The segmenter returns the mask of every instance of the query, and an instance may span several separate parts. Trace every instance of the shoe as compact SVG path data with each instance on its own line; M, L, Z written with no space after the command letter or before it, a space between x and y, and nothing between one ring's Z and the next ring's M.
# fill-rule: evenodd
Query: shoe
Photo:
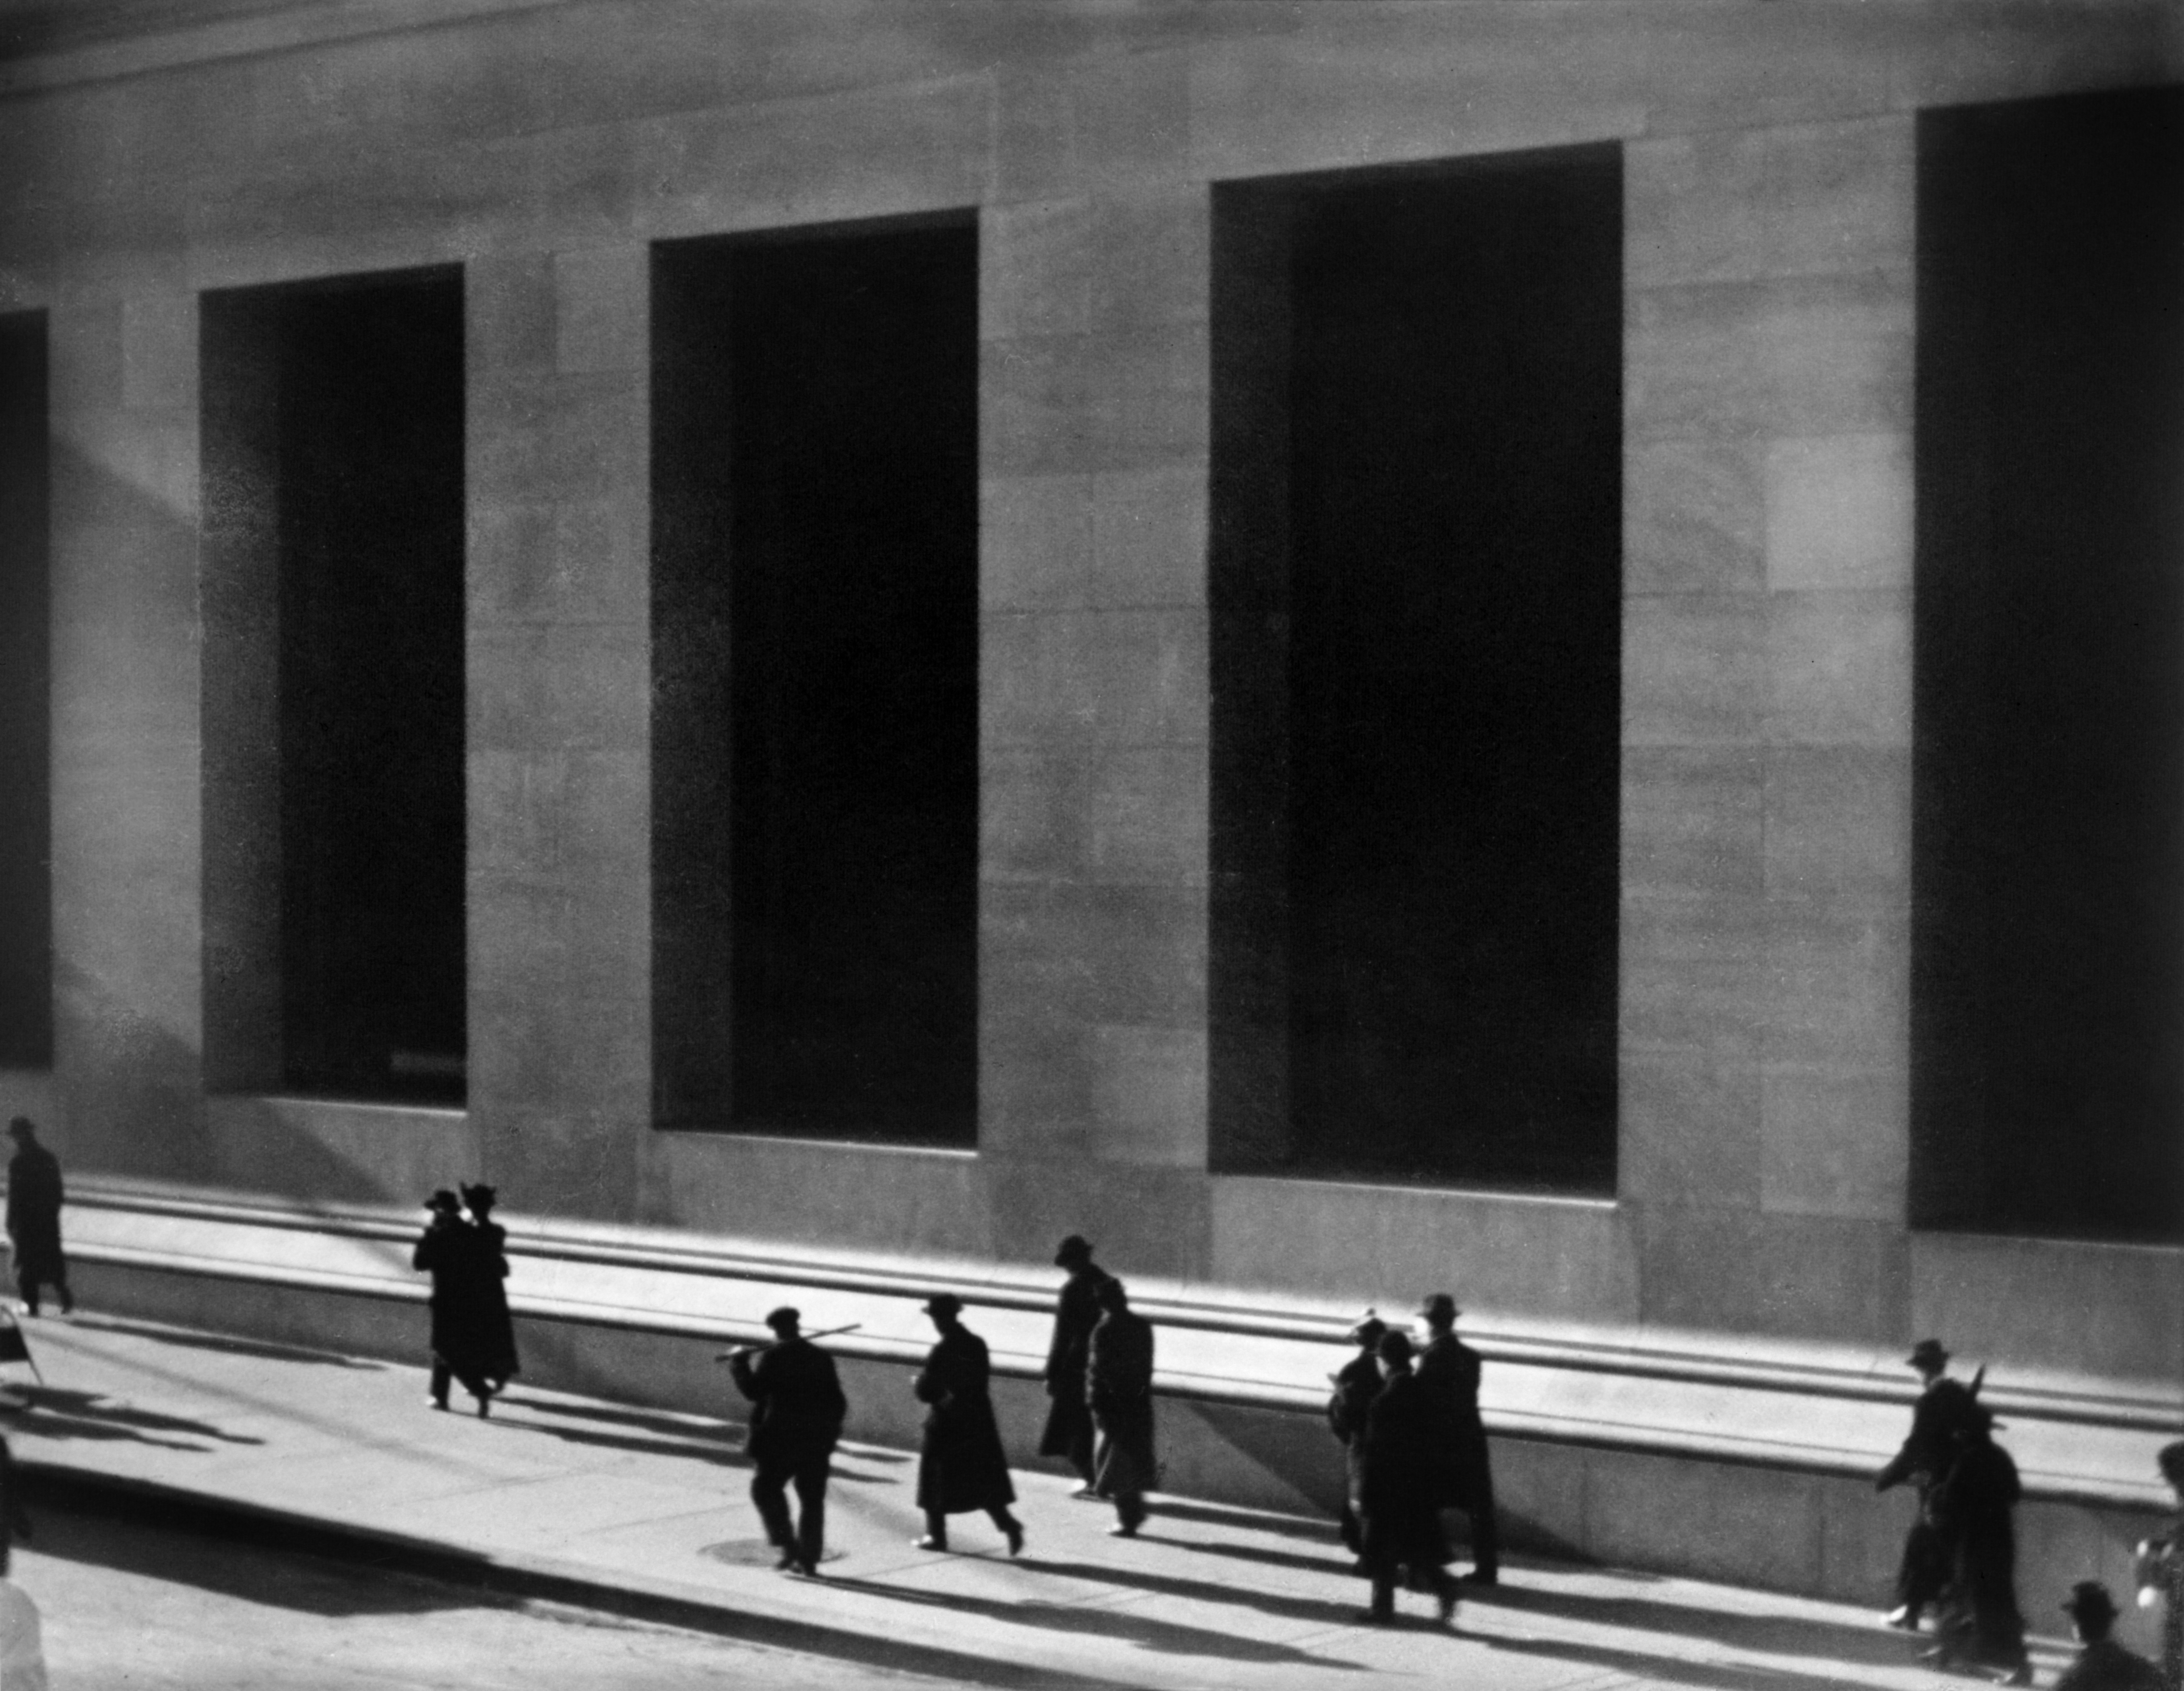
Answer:
M63 1315L71 1315L75 1309L75 1301L71 1294L64 1290L60 1301L60 1310Z
M799 1552L792 1549L783 1549L779 1551L775 1566L775 1571L786 1572L798 1571L804 1566Z
M797 1571L805 1577L816 1578L822 1577L820 1567L816 1560L800 1560L795 1565Z
M1892 1627L1913 1633L1919 1631L1919 1614L1908 1605L1897 1606L1886 1616L1884 1623Z
M1445 1626L1452 1625L1458 1602L1458 1594L1451 1585L1437 1594L1437 1616L1440 1623Z
M1091 1482L1085 1482L1068 1494L1072 1500L1098 1500L1099 1495L1096 1488Z
M428 1397L427 1402L429 1406L436 1410L445 1411L448 1410L449 1406L447 1399L437 1397Z
M1025 1533L1021 1523L1011 1523L1005 1531L1009 1555L1013 1559L1021 1555L1025 1544Z
M489 1395L480 1395L476 1400L476 1415L480 1419L488 1418L492 1400Z
M926 1533L913 1540L913 1548L933 1552L946 1553L950 1547L945 1538Z
M1997 1680L1998 1684L2007 1687L2030 1687L2033 1682L2033 1670L2028 1660L2020 1664Z
M1460 1577L1462 1583L1474 1586L1489 1588L1499 1585L1498 1570L1483 1570L1475 1568Z
M1108 1529L1108 1536L1126 1538L1134 1538L1138 1536L1140 1523L1132 1522L1119 1522Z

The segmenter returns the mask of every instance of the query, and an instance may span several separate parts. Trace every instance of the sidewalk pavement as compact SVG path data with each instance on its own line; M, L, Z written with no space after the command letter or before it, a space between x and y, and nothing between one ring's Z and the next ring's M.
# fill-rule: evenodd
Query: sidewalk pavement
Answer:
M1737 1588L1566 1564L1517 1560L1496 1589L1467 1595L1451 1634L1434 1626L1427 1598L1400 1594L1397 1627L1359 1625L1365 1591L1329 1526L1178 1499L1160 1499L1140 1539L1113 1539L1107 1508L1069 1499L1070 1482L1033 1472L1016 1476L1028 1545L1014 1561L982 1515L954 1518L955 1555L917 1551L915 1455L854 1443L842 1447L828 1504L829 1555L817 1580L779 1575L749 1505L738 1429L727 1422L513 1386L488 1419L428 1408L423 1370L92 1314L25 1323L46 1384L8 1371L31 1402L1 1421L20 1461L48 1494L128 1498L130 1506L230 1521L238 1516L299 1548L335 1548L439 1575L964 1684L1011 1687L1357 1688L1374 1677L1500 1691L1607 1691L1607 1688L1705 1688L1707 1691L1822 1691L1847 1686L1919 1691L1977 1683L1919 1666L1918 1644L1862 1610ZM2052 1648L2037 1655L2044 1684L2064 1659Z

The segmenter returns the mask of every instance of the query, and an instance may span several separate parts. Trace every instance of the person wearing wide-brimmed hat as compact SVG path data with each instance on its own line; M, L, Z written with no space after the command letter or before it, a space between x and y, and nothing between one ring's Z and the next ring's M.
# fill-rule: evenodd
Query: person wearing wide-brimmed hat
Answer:
M2155 1665L2114 1642L2109 1634L2119 1611L2106 1587L2097 1581L2079 1582L2061 1606L2071 1617L2075 1633L2083 1646L2078 1658L2058 1679L2053 1691L2170 1691Z
M1950 1575L1950 1550L1931 1517L1931 1488L1956 1459L1958 1431L1971 1420L1978 1409L1973 1390L1946 1373L1951 1355L1937 1338L1920 1339L1905 1361L1920 1375L1924 1387L1914 1407L1912 1427L1901 1449L1875 1478L1875 1489L1883 1492L1908 1480L1915 1486L1919 1506L1905 1538L1895 1586L1896 1606L1887 1616L1890 1625L1916 1632L1923 1612L1937 1600Z
M1346 1488L1339 1522L1340 1541L1356 1555L1362 1553L1358 1509L1362 1479L1362 1446L1369 1407L1384 1384L1376 1352L1379 1339L1388 1330L1385 1323L1370 1311L1349 1332L1348 1339L1360 1348L1357 1354L1334 1376L1327 1413L1329 1428L1345 1447Z
M430 1297L432 1366L430 1400L434 1409L447 1410L451 1381L459 1382L475 1399L480 1417L488 1415L493 1389L486 1376L485 1345L482 1343L478 1283L482 1271L475 1232L462 1218L460 1201L454 1192L440 1188L425 1202L432 1218L413 1250L412 1268L432 1275L432 1288Z
M916 1548L944 1551L949 1548L947 1516L983 1510L1003 1533L1011 1557L1021 1553L1024 1540L1022 1527L1008 1509L1016 1498L990 1397L990 1364L987 1344L961 1323L961 1301L951 1293L941 1293L922 1306L940 1336L913 1385L915 1395L928 1406L921 1439L917 1500L927 1526Z
M1418 1311L1429 1335L1417 1357L1416 1373L1421 1393L1432 1407L1439 1432L1432 1482L1438 1507L1461 1510L1468 1516L1474 1568L1467 1578L1474 1584L1498 1584L1498 1527L1488 1443L1479 1402L1482 1366L1479 1354L1457 1338L1453 1330L1459 1311L1451 1295L1439 1292L1424 1299Z
M62 1241L60 1222L64 1195L62 1173L57 1156L37 1141L34 1123L20 1115L12 1120L7 1130L17 1147L8 1163L5 1226L13 1250L15 1277L26 1315L36 1316L40 1311L42 1285L51 1284L57 1291L64 1315L74 1308Z
M1068 1274L1060 1293L1044 1381L1051 1404L1038 1449L1040 1455L1066 1458L1083 1482L1073 1495L1082 1499L1095 1497L1095 1427L1086 1400L1085 1376L1090 1336L1100 1316L1097 1288L1111 1277L1093 1260L1093 1247L1081 1236L1072 1234L1062 1239L1053 1260Z
M753 1404L744 1448L755 1470L749 1493L779 1558L776 1567L816 1576L824 1548L825 1503L833 1455L846 1416L847 1404L833 1358L800 1334L800 1311L785 1305L771 1311L764 1320L775 1338L766 1344L737 1349L727 1357L738 1390ZM800 1511L793 1524L785 1493L794 1485Z
M1950 1572L1937 1621L1938 1644L1929 1656L1942 1664L2003 1671L2004 1684L2031 1684L2023 1617L2014 1590L2015 1544L2013 1510L2022 1493L2014 1460L1993 1440L1994 1418L1975 1400L1967 1418L1954 1432L1955 1456L1933 1486L1930 1502L1934 1522L1948 1549Z

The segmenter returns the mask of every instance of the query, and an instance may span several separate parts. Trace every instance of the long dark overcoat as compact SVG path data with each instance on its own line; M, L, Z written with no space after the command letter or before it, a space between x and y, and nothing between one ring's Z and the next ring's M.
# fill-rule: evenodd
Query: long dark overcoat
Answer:
M1154 1488L1157 1481L1152 1385L1154 1348L1151 1324L1127 1309L1106 1311L1092 1333L1088 1350L1085 1396L1099 1433L1095 1486L1104 1497L1131 1496Z
M468 1387L491 1373L492 1348L482 1323L480 1284L487 1269L475 1228L458 1219L437 1219L426 1227L413 1251L413 1268L431 1274L431 1345L433 1354Z
M5 1226L14 1250L14 1269L19 1279L53 1283L65 1280L65 1265L61 1241L60 1218L64 1200L63 1176L57 1156L43 1145L25 1144L9 1160Z
M476 1301L474 1315L480 1371L488 1378L502 1382L521 1371L511 1315L504 1284L510 1271L505 1252L506 1229L490 1221L472 1224L476 1254L473 1275L466 1291Z
M2025 1660L2024 1623L2014 1589L2015 1544L2012 1510L2022 1494L2019 1474L2007 1451L1983 1438L1967 1443L1932 1493L1932 1514L1950 1553L1951 1578L1945 1592L1939 1629L1945 1641L1961 1655L1989 1666L2014 1666Z
M746 1453L758 1464L792 1463L830 1454L839 1439L848 1406L833 1357L800 1337L775 1343L755 1352L734 1352L730 1370L739 1392L753 1404L745 1443Z
M984 1340L961 1327L940 1337L913 1385L916 1396L928 1406L921 1438L917 1504L922 1511L942 1515L1003 1507L1014 1501L1015 1494L989 1393L989 1356Z
M1430 1464L1430 1483L1438 1506L1468 1509L1491 1494L1487 1440L1479 1403L1482 1363L1477 1353L1450 1333L1435 1337L1420 1350L1414 1367L1418 1383L1429 1405L1435 1434Z
M1354 1359L1335 1375L1327 1410L1329 1428L1345 1448L1345 1500L1338 1526L1342 1542L1355 1553L1361 1550L1360 1521L1362 1477L1362 1447L1369 1408L1384 1383L1373 1355L1365 1352Z
M1434 1403L1418 1377L1406 1371L1390 1377L1368 1410L1361 1457L1362 1556L1376 1571L1446 1566L1454 1559L1441 1524L1434 1481L1440 1429Z
M1097 1300L1099 1287L1111 1277L1096 1265L1086 1264L1081 1271L1071 1273L1060 1291L1045 1377L1050 1405L1039 1446L1039 1455L1067 1458L1092 1435L1092 1427L1085 1387L1089 1338L1101 1316Z

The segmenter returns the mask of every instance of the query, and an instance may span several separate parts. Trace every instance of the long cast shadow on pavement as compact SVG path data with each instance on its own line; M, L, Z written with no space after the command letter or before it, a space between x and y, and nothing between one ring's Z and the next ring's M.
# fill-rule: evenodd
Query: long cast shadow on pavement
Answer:
M302 1347L164 1328L109 1316L77 1315L70 1320L72 1326L102 1332L113 1332L169 1345L281 1361L332 1366L356 1371L383 1371L387 1364Z
M1753 1662L1707 1662L1561 1639L1515 1638L1474 1632L1465 1636L1495 1649L1517 1655L1546 1657L1628 1675L1642 1682L1700 1688L1700 1691L1841 1691L1845 1680L1825 1672L1806 1673ZM1894 1659L1900 1666L1914 1666L1900 1655Z
M1128 1608L1091 1604L999 1600L956 1594L920 1591L873 1580L836 1576L827 1583L894 1601L972 1615L1010 1624L1117 1638L1157 1653L1268 1665L1305 1666L1328 1671L1364 1671L1357 1665L1315 1655L1290 1647L1148 1616ZM1026 1560L1017 1565L1034 1571L1064 1571L1072 1566ZM1113 1569L1084 1569L1094 1577L1113 1583ZM1348 1610L1343 1618L1354 1619L1356 1610Z
M97 1393L36 1386L25 1388L25 1406L11 1417L16 1429L25 1434L54 1439L129 1440L170 1449L204 1453L209 1445L185 1442L191 1438L231 1444L263 1445L264 1438L226 1432L211 1423L133 1407ZM164 1439L148 1435L163 1432L179 1437Z
M1903 1637L1852 1624L1794 1616L1750 1614L1635 1598L1557 1590L1505 1583L1491 1588L1465 1588L1465 1600L1521 1611L1549 1615L1636 1632L1705 1638L1732 1648L1758 1652L1852 1660L1876 1666L1901 1665L1906 1659Z
M1249 1608L1273 1616L1318 1625L1340 1626L1355 1623L1362 1605L1369 1599L1369 1587L1362 1579L1357 1580L1358 1599L1346 1602L1262 1592L1251 1588L1162 1574L1139 1568L1053 1560L1040 1557L1026 1557L1022 1565L1050 1573L1106 1583L1124 1585L1134 1589L1186 1600Z

